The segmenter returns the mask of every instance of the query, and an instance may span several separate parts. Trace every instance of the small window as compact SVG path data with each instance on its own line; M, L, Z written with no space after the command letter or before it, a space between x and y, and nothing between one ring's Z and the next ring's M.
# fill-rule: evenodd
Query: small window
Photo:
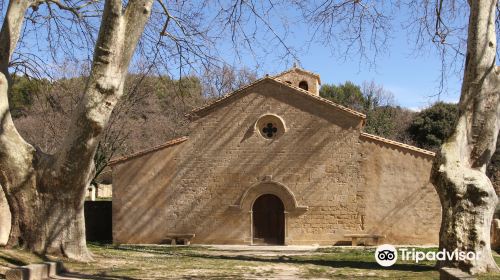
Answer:
M277 135L278 131L278 129L274 123L270 122L262 128L262 132L269 138L273 138L273 136Z
M305 81L301 81L299 84L299 88L303 89L307 91L308 91L308 83Z
M257 121L255 127L263 138L268 139L276 139L283 135L286 129L284 122L279 116L272 114L267 114L260 117Z

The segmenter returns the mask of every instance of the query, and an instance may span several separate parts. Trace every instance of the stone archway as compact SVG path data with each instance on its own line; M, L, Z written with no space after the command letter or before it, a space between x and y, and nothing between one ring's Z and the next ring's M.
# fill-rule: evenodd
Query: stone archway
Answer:
M277 181L267 181L259 182L249 187L241 196L235 205L229 206L234 210L247 211L251 211L254 201L260 196L264 194L272 194L278 197L282 202L284 206L285 211L291 213L300 213L304 212L308 210L308 206L302 206L298 205L297 201L295 196L289 188L282 184Z
M265 179L265 180L254 184L247 189L245 191L234 205L229 205L229 210L238 213L248 213L250 223L248 224L249 228L248 235L246 235L245 240L250 244L254 244L254 238L253 207L260 197L264 195L273 195L279 199L283 206L283 241L279 242L279 244L287 245L287 225L289 217L303 214L308 210L308 206L303 206L298 204L294 194L289 188L279 182L273 181L270 179Z

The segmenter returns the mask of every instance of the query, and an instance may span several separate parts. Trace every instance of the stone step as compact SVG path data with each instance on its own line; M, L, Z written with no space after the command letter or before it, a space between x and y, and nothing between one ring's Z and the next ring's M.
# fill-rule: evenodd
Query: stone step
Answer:
M460 270L461 269L455 268L444 267L439 269L440 275L440 280L476 280L477 278L467 273Z
M57 276L60 273L64 271L62 262L45 262L38 264L32 264L18 267L7 270L5 276L7 280L42 280Z

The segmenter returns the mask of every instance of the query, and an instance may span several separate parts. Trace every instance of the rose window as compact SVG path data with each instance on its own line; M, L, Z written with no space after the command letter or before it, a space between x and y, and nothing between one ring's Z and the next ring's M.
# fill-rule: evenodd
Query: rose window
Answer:
M272 138L278 132L278 128L272 123L268 123L262 130L265 135L269 138Z
M261 116L257 121L255 125L256 130L258 131L263 138L268 139L273 139L273 140L278 138L286 132L286 128L284 122L282 118L274 114L267 114Z

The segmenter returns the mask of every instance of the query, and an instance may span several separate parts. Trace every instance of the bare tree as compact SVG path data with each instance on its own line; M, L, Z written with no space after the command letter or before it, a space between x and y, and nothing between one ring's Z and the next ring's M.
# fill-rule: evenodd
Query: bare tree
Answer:
M101 135L115 104L122 94L124 82L132 56L151 12L152 0L130 0L124 8L121 0L109 0L105 2L99 35L96 42L92 67L82 99L72 116L70 128L55 154L48 154L36 149L21 137L14 126L9 110L7 92L10 85L8 67L20 36L25 14L28 9L39 2L26 1L10 1L0 35L0 114L1 118L0 143L0 183L6 196L12 216L12 226L8 245L20 245L37 252L62 254L71 258L83 260L91 259L86 247L83 213L83 202L85 191L94 172L93 158Z
M204 94L208 97L214 97L216 98L229 93L245 85L249 84L257 79L257 73L247 68L236 69L235 67L225 64L221 67L214 67L210 69L206 69L202 76L202 81L204 89Z
M460 259L441 261L437 264L442 267L455 267L473 274L499 270L492 256L490 246L490 227L494 210L498 200L493 187L485 173L495 150L499 128L500 101L500 79L498 75L499 69L496 63L498 22L496 13L498 6L497 0L478 1L474 0L464 1L452 0L418 1L324 0L326 1L298 1L306 19L313 25L314 35L331 45L348 50L354 50L363 57L376 56L386 42L393 22L390 15L400 7L405 7L410 16L404 25L417 43L416 49L425 51L435 47L442 60L441 85L445 82L450 69L464 70L459 108L459 120L454 133L442 146L434 162L431 178L442 204L442 221L440 233L440 249L474 252L480 257L475 260ZM468 22L463 19L468 17Z
M272 10L273 2L240 1L69 0L63 2L54 0L10 0L5 14L3 5L0 5L1 15L4 15L2 29L0 30L0 184L5 194L12 216L12 225L8 244L10 246L21 245L28 249L43 254L45 253L61 254L74 259L86 260L91 258L85 244L83 201L86 188L94 176L96 170L93 161L100 143L109 128L110 115L124 92L124 83L137 46L136 58L147 58L150 61L149 69L153 69L158 76L175 73L182 77L186 70L200 65L208 69L212 64L221 63L215 47L217 41L229 32L235 47L240 39L251 53L253 40L263 25L278 45L285 50L285 55L291 53L283 38L270 25L269 11ZM13 122L9 109L8 91L12 87L9 70L20 71L25 75L36 75L54 78L42 62L49 58L56 64L62 58L80 59L93 51L93 55L87 55L90 67L88 77L85 77L85 84L76 106L68 114L68 130L58 139L46 147L54 152L45 151L28 143L18 132ZM45 44L50 57L39 57L37 50L42 51L37 44L39 33L46 35ZM216 13L206 7L211 5L219 10ZM61 14L57 10L70 14Z
M441 261L439 266L453 266L472 273L477 273L499 270L491 254L490 241L490 227L498 199L492 184L485 172L495 151L499 128L500 100L500 80L498 76L499 69L496 62L497 43L495 25L497 1L489 1L469 1L470 10L465 68L459 105L459 119L454 133L443 144L434 162L431 179L435 186L440 198L442 206L442 221L440 233L440 248L452 251L456 249L463 251L472 251L479 255L478 260Z
M185 116L190 110L202 104L208 99L202 98L200 81L195 77L184 77L177 81L166 77L153 76L144 74L129 75L126 85L124 97L119 101L114 109L99 145L95 156L96 172L93 183L97 183L97 178L106 168L109 161L115 156L129 154L149 147L158 145L169 139L187 134L187 120Z
M36 80L31 80L38 88L37 93L31 92L33 102L23 109L24 113L20 116L13 116L14 123L20 134L25 140L44 152L49 153L55 153L62 140L67 129L69 120L81 99L86 83L88 72L81 69L81 65L75 65L67 63L62 64L57 71L68 75L68 78L62 77L54 81L41 83ZM16 81L14 80L12 85L16 86Z
M365 100L363 106L364 113L375 108L379 107L394 106L395 102L394 95L393 93L386 89L381 85L376 84L373 80L369 82L365 81L361 87L361 91L363 96Z
M337 0L309 1L291 0L302 12L304 18L308 24L311 36L310 40L319 42L329 47L337 54L346 59L351 59L352 56L356 56L371 65L375 63L377 55L383 51L387 45L390 37L394 15L393 1L361 0Z

